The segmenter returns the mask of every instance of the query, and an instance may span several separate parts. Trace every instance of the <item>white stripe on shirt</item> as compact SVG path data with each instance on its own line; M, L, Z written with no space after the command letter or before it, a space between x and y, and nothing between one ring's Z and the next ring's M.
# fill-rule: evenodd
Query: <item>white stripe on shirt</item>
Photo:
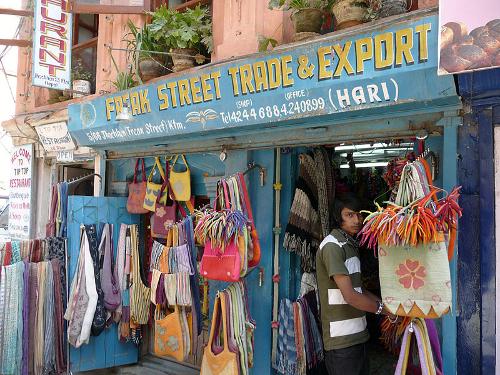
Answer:
M320 250L328 243L333 243L339 246L339 247L343 247L348 242L341 242L332 235L330 234L321 242L320 247L319 245Z
M365 316L357 318L344 320L334 322L330 322L330 337L336 337L349 335L354 334L361 332L366 329L367 324Z
M350 274L359 273L361 272L360 261L358 257L352 257L348 259L344 262L344 263L349 273Z
M340 290L341 289L328 289L328 304L331 305L338 305L347 304ZM362 289L361 287L357 287L353 289L359 293L362 293Z

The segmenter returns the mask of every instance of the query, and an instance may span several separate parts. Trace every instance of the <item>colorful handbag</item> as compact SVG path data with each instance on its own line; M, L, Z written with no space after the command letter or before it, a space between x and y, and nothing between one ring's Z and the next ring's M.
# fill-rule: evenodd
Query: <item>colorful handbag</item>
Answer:
M104 306L109 311L115 311L120 305L122 300L120 288L118 281L118 275L113 269L112 265L113 263L113 225L106 223L104 226L99 247L99 251L102 260L101 281L102 287L104 294Z
M146 177L145 173L144 158L139 158L141 159L137 159L134 172L134 177L133 182L128 185L129 194L127 202L127 212L135 214L143 214L149 212L145 208L144 210L143 205L146 192ZM140 160L142 168L142 181L137 183L137 174Z
M423 244L416 246L390 246L379 243L379 270L382 298L385 305L391 312L397 315L414 317L437 318L449 312L452 302L451 279L446 244L442 235L440 241L436 243Z
M210 335L208 343L204 351L200 375L215 375L238 374L239 370L237 354L230 351L228 344L229 339L228 332L228 318L226 308L225 294L218 293L215 300L214 310L212 316L212 321ZM222 322L223 340L223 347L217 346L217 342L216 338L220 333L221 324Z
M151 233L152 237L165 239L167 238L170 226L174 224L176 221L177 205L176 201L172 201L171 200L172 204L168 205L168 198L167 200L167 204L164 205L160 203L160 198L167 187L168 187L169 183L168 178L162 186L157 197L155 209L154 213L151 215L151 219L150 223L151 227Z
M423 319L415 319L406 327L402 342L401 350L395 372L395 375L403 375L407 373L408 364L412 345L412 334L414 334L416 339L416 346L422 374L434 375L442 373L436 367L426 324Z
M175 304L174 311L162 318L159 318L159 311L157 305L155 313L154 351L156 355L163 356L170 356L180 362L184 361L186 357L183 333L183 328L186 324L183 324L181 314L185 313L178 308Z
M225 210L217 211L217 198L215 201L215 208L199 221L195 229L195 232L202 243L205 243L204 251L200 265L200 274L207 279L218 280L232 282L240 280L242 258L241 260L240 248L245 246L242 231L246 225L247 219L243 217L242 212ZM219 188L222 189L225 199L220 198L225 204L229 208L229 199L226 183L221 179Z
M166 161L166 171L164 171L161 165L160 158L156 156L155 162L151 170L147 180L147 185L145 198L143 203L143 207L147 210L153 212L155 211L156 202L163 184L168 176L168 161ZM157 167L160 174L162 181L161 183L154 183L153 178ZM160 202L165 205L166 203L168 192L166 188L161 197Z
M172 193L171 198L177 201L183 201L181 202L189 201L191 197L191 191L190 170L187 162L184 155L180 154L183 160L186 168L186 170L182 172L176 172L174 168L179 156L180 155L176 155L173 160L172 166L170 172L170 184Z

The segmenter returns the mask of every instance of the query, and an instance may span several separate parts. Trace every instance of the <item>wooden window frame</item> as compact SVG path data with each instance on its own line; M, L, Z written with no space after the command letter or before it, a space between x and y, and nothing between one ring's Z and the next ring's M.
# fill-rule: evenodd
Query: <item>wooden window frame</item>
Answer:
M144 0L144 6L135 6L113 5L105 5L83 4L78 4L76 0L70 0L71 8L71 12L76 14L80 13L101 14L140 14L151 10L151 0Z
M176 10L180 10L180 11L184 10L188 8L193 8L197 6L198 5L204 5L211 4L212 2L212 0L191 0L189 1L188 1L175 7Z

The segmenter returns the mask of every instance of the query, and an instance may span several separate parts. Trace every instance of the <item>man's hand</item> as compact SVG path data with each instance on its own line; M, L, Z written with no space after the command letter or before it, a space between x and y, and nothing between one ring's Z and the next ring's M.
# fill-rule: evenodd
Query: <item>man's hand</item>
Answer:
M346 275L339 274L332 277L339 288L345 301L350 305L360 310L375 313L378 311L378 305L377 300L372 299L367 294L360 293L353 288L350 276Z

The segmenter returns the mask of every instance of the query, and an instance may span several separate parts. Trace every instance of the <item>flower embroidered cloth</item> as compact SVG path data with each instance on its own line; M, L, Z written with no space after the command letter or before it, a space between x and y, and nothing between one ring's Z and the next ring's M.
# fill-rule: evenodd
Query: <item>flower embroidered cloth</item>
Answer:
M450 270L447 255L447 247L445 242L438 242L415 247L409 246L390 246L379 243L379 269L382 298L387 307L395 314L419 317L436 318L448 312L451 307L452 299Z

